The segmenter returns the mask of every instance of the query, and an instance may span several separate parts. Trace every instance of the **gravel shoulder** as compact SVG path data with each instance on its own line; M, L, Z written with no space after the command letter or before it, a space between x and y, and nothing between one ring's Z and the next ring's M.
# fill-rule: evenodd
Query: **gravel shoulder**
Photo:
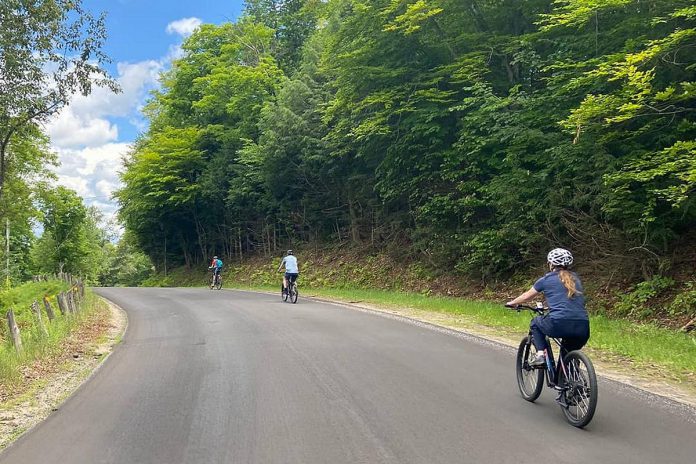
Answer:
M25 377L26 381L21 389L11 393L0 402L0 450L5 448L24 433L45 419L81 386L101 365L120 341L127 326L127 317L124 311L106 300L102 299L103 307L95 311L82 326L66 340L65 347L60 354L49 359L39 361L25 369Z

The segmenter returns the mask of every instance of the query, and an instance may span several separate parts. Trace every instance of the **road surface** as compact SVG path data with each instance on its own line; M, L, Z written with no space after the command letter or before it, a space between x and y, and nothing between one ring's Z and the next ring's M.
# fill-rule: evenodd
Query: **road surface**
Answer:
M282 464L401 463L691 463L696 462L696 415L694 411L609 381L601 381L598 410L592 423L583 431L568 425L548 389L534 405L521 399L516 388L513 350L479 340L345 307L301 299L296 306L281 302L279 296L246 292L193 289L136 289L116 288L97 291L126 310L130 324L123 341L96 374L57 411L0 455L0 464L61 463L199 463Z

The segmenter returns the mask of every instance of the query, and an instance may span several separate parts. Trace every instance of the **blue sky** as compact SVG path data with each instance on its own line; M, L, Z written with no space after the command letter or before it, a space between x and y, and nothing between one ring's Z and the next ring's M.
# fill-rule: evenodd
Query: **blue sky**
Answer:
M184 39L201 23L219 24L237 18L243 9L243 0L203 0L189 1L145 0L83 0L83 5L95 14L106 11L108 36L104 51L114 60L107 69L119 82L124 92L116 95L98 88L88 97L78 96L46 126L53 148L60 157L61 165L57 170L59 182L77 191L87 204L99 207L108 219L113 217L117 206L109 197L119 186L118 172L121 168L121 157L128 152L131 143L147 125L139 112L150 91L156 87L158 74L167 68L180 51L179 47Z

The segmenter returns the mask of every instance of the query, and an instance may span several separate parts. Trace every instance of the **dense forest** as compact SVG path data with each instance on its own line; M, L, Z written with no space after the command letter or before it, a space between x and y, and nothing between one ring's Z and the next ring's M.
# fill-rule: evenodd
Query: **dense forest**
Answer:
M127 159L118 196L121 217L132 241L159 266L195 265L215 254L236 258L302 243L352 244L397 251L402 256L483 280L507 275L542 259L550 246L569 246L586 263L612 269L637 282L674 269L693 269L696 256L696 6L693 0L250 0L236 22L201 26L183 45L183 54L161 78L161 87L145 107L150 124Z

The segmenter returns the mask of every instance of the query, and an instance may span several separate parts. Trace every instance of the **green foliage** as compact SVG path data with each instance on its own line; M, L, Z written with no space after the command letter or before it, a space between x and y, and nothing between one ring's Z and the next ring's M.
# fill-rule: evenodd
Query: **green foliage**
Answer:
M685 316L691 318L696 317L696 281L691 280L685 283L683 288L675 297L671 304L669 305L668 310L669 314L673 316Z
M97 311L103 308L104 301L93 295L88 289L81 311L74 315L67 316L61 315L58 309L55 296L58 292L67 290L67 286L64 282L54 281L36 283L31 282L0 292L0 304L4 308L13 307L17 323L20 329L23 349L22 353L18 354L8 338L7 325L3 324L0 329L0 384L4 387L9 387L24 380L23 368L39 359L58 354L63 350L66 338ZM43 313L42 317L48 333L47 335L41 330L30 307L33 301L41 301L44 296L48 296L56 314L56 320L49 322L42 303L39 305Z
M0 199L4 193L8 165L14 156L10 145L15 137L21 137L25 131L33 129L35 125L44 122L68 103L72 95L78 92L87 96L94 86L105 86L117 92L118 87L102 67L109 59L101 50L105 37L105 16L96 18L82 6L82 0L3 0L0 5L0 74L2 81L2 91L0 95Z
M61 271L81 276L89 282L96 282L101 268L105 260L105 248L108 242L105 232L99 227L103 217L95 207L87 208L80 197L73 191L64 187L58 187L51 190L46 190L41 193L41 199L43 215L43 234L33 245L30 252L34 272L38 274L51 274Z
M659 296L668 289L675 285L675 281L670 278L658 275L649 280L640 283L636 285L631 292L620 296L619 301L615 306L615 309L618 314L631 317L640 317L645 318L653 313L654 309L650 307L651 300Z
M3 195L0 199L0 217L2 221L0 226L4 234L6 224L9 220L10 232L10 280L14 283L25 281L32 273L32 262L27 258L34 241L33 224L41 219L42 214L35 200L39 193L48 189L47 183L54 179L55 175L48 168L56 164L56 156L48 150L48 139L35 126L29 126L15 134L9 145L10 156L6 162L6 176ZM1 249L2 262L5 263L5 244L3 239Z
M123 175L124 187L118 194L122 217L135 242L162 272L165 263L193 267L216 253L240 258L259 251L268 254L294 242L349 243L383 249L399 249L400 256L415 257L432 268L456 271L485 280L507 276L542 259L548 248L561 245L573 249L583 262L601 262L607 267L620 266L629 283L666 271L680 237L696 225L694 161L696 38L696 17L691 0L659 0L646 4L632 0L479 0L328 0L249 0L244 15L234 23L202 27L182 46L185 53L162 78L162 88L148 104L151 127L136 145ZM629 301L623 311L632 314L638 311Z
M144 253L137 249L130 234L126 233L115 246L111 245L107 247L105 263L100 267L101 273L99 277L99 284L106 286L139 286L152 274L153 268L151 261Z

